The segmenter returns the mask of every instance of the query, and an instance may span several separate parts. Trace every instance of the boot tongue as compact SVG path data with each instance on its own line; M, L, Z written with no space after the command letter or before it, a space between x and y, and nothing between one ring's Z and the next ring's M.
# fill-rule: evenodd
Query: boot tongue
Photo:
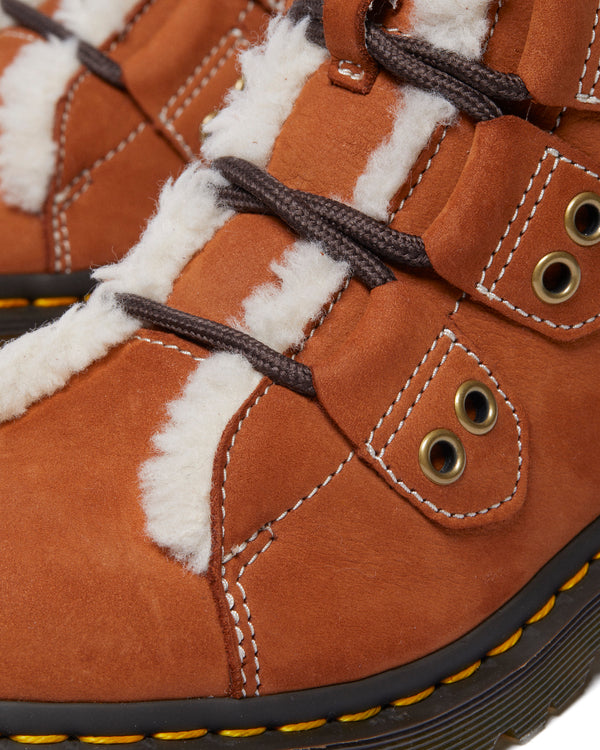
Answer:
M384 71L380 71L369 94L362 95L332 84L329 76L330 58L323 49L323 62L302 88L264 163L259 163L288 186L341 200L380 220L388 219L392 201L409 177L416 161L440 126L446 125L457 116L455 109L442 98L404 86ZM276 280L268 267L299 239L271 217L236 216L189 265L177 283L169 304L224 323L243 314L243 299L259 284ZM454 1L413 0L410 5L402 4L395 10L390 6L389 22L393 27L402 22L411 32L427 38L438 30L437 24L445 20L454 24L445 39L447 45L462 52L467 48L475 57L479 54L487 32L489 0L475 0L465 4L456 18L449 8L457 8ZM258 150L247 142L229 139L226 145L219 124L230 126L232 114L226 112L214 119L205 150L209 158L231 155L247 158L256 163ZM261 140L260 132L249 121L246 129L250 140ZM239 96L251 96L254 84L248 79L248 90ZM282 106L279 102L272 100L270 107ZM252 112L260 119L262 112L258 109ZM273 80L273 91L282 84ZM268 75L277 77L272 69Z

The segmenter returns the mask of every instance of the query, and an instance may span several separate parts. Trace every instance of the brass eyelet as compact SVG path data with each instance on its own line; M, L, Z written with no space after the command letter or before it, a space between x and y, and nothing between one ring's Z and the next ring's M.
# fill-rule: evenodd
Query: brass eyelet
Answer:
M578 262L571 254L564 252L553 252L543 257L535 267L532 277L532 287L537 297L542 301L548 304L559 304L571 299L578 290L581 280L581 270Z
M580 246L591 246L600 242L600 196L591 192L586 192L578 195L570 201L565 213L565 228L570 238Z
M240 76L242 77L238 78L234 85L234 89L238 91L243 91L245 87L245 80L244 76Z
M484 435L490 432L496 424L498 415L497 403L491 389L486 385L478 381L470 380L462 384L458 389L455 396L455 410L460 423L470 433L476 435Z
M214 111L210 112L202 119L200 127L200 139L203 143L206 138L207 138L208 134L206 131L206 126L217 116L218 112L217 110Z
M419 462L421 469L427 478L438 485L448 485L457 481L463 474L466 464L466 454L461 441L453 432L443 429L437 429L428 434L421 443L419 450Z

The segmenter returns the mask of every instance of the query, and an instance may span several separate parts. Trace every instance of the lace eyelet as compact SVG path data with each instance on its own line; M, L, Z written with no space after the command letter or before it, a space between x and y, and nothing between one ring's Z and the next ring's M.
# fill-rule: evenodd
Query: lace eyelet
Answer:
M458 389L455 396L455 409L458 420L467 431L475 435L484 435L490 432L496 424L498 415L497 403L493 394L489 387L479 381L471 380L462 384Z
M600 242L600 196L591 192L586 192L578 195L569 203L565 213L565 228L570 238L577 244L583 246L591 246Z
M206 127L217 115L219 111L215 110L206 115L201 121L200 130L200 138L201 142L204 142L208 136L208 134L206 131Z
M581 280L581 270L578 262L571 254L564 252L553 252L543 257L535 267L532 277L532 286L535 294L542 301L548 304L559 304L571 299L578 290Z
M439 485L448 485L457 481L463 474L466 464L466 455L462 442L453 432L443 429L431 431L423 440L419 449L419 463L422 471L429 480Z

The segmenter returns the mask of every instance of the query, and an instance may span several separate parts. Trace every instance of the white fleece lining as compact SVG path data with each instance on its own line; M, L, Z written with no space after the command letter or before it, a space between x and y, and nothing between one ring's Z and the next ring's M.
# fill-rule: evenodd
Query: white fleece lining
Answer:
M150 222L138 245L120 262L98 270L94 277L103 282L93 294L87 304L76 306L56 322L8 343L0 349L0 422L22 415L30 405L64 387L75 373L80 372L105 355L109 349L129 339L139 326L114 306L113 295L119 291L130 291L165 303L175 281L192 256L205 245L232 214L218 205L214 196L214 186L223 182L219 175L196 164L189 167L176 182L169 181L161 193L157 214ZM301 23L302 45L298 41L298 28L285 20L272 22L268 40L262 49L269 69L249 71L248 89L261 89L260 80L272 81L273 69L279 72L272 88L281 95L288 96L288 86L294 80L293 91L299 91L307 78L320 64L323 52L305 38L306 22ZM271 149L284 120L277 122L270 110L257 112L256 117L266 120L264 130L258 125L257 130L268 142L261 147ZM234 140L241 141L248 125L243 119L230 125L235 131ZM274 103L279 118L285 118L293 102L280 106ZM287 56L287 37L302 61ZM307 56L313 60L313 71L306 64ZM278 56L270 54L271 45L278 51ZM260 78L255 85L254 75Z
M15 25L14 20L0 8L0 30L5 28ZM24 0L25 3L30 6L35 7L39 6L44 0Z
M381 221L387 221L389 202L407 180L414 163L440 125L449 125L458 114L456 108L440 96L406 86L399 94L394 126L391 135L371 155L366 171L358 180L353 197L353 205L365 213ZM417 0L414 4L411 20L414 34L437 46L459 53L471 58L479 58L488 28L487 13L490 0Z
M54 119L58 100L81 65L77 58L77 43L73 40L60 41L54 38L47 41L43 40L24 45L0 80L0 183L4 200L8 204L32 213L41 212L56 163L57 145L53 138ZM139 0L63 0L55 14L55 18L80 37L98 46L107 38L124 28L127 16Z
M189 379L181 397L169 404L167 425L152 439L158 454L143 465L140 475L148 532L152 539L195 572L202 573L207 569L211 550L210 500L214 459L224 430L232 417L259 384L262 376L255 372L244 357L220 352L201 362ZM271 267L278 281L257 287L244 304L244 321L231 323L280 352L299 345L303 340L306 326L320 315L324 303L340 289L348 272L346 264L334 261L322 253L318 245L298 241L285 255L281 263L273 263Z
M153 440L158 453L143 465L140 475L148 532L153 540L196 573L204 573L208 567L211 551L211 496L214 460L224 429L256 387L260 379L242 356L219 354L201 362L190 377L181 397L169 405L167 423ZM308 322L316 319L326 302L342 287L348 268L326 257L316 245L298 242L286 254L282 262L271 266L279 282L256 288L244 302L244 320L233 324L281 352L301 344ZM386 218L389 200L405 181L416 159L440 124L447 124L455 114L455 109L443 99L414 89L407 89L399 99L393 132L374 153L357 184L354 199L359 208L379 218ZM232 153L266 166L266 152L249 139L240 141L231 134L231 124L249 118L248 132L253 133L251 117L256 116L251 104L261 101L258 96L244 108L235 98L221 119L217 118L207 152L212 159ZM485 17L489 0L471 2L471 11L461 12L461 22L476 25L480 45L483 41L481 22ZM419 0L417 7L420 21L419 32L431 19L427 14L428 0ZM457 45L462 50L471 32L462 28ZM446 0L446 8L456 8L456 0ZM440 12L440 2L435 2L434 12Z

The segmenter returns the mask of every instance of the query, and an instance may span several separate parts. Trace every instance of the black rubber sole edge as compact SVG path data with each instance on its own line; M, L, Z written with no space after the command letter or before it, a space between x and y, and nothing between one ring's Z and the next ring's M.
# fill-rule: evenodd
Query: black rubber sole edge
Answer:
M408 665L356 682L290 693L237 700L223 698L112 704L68 704L0 702L0 735L46 735L50 734L111 736L138 734L148 736L161 732L172 732L203 728L214 731L255 727L273 727L357 713L375 706L385 706L403 697L415 695L476 662L519 630L573 576L600 551L600 517L560 552L510 601L480 626L446 648ZM582 590L592 597L595 607L600 606L595 598L600 589L600 564L594 564L590 573L577 588L577 605L569 594L560 594L560 605L547 619L556 625L555 637L568 627L586 602L579 602ZM550 640L541 624L527 629L523 642L532 639L542 649ZM520 642L510 653L525 653ZM480 679L481 670L469 680L470 685ZM432 699L428 699L427 713L431 711ZM458 686L448 686L459 693ZM524 656L523 666L530 657Z
M33 302L40 299L57 299L65 298L82 299L91 291L94 285L90 271L79 271L72 273L0 275L0 301L10 299L20 299L29 300L32 304L21 307L0 308L0 338L12 338L55 319L64 313L69 307L64 305L36 307Z

